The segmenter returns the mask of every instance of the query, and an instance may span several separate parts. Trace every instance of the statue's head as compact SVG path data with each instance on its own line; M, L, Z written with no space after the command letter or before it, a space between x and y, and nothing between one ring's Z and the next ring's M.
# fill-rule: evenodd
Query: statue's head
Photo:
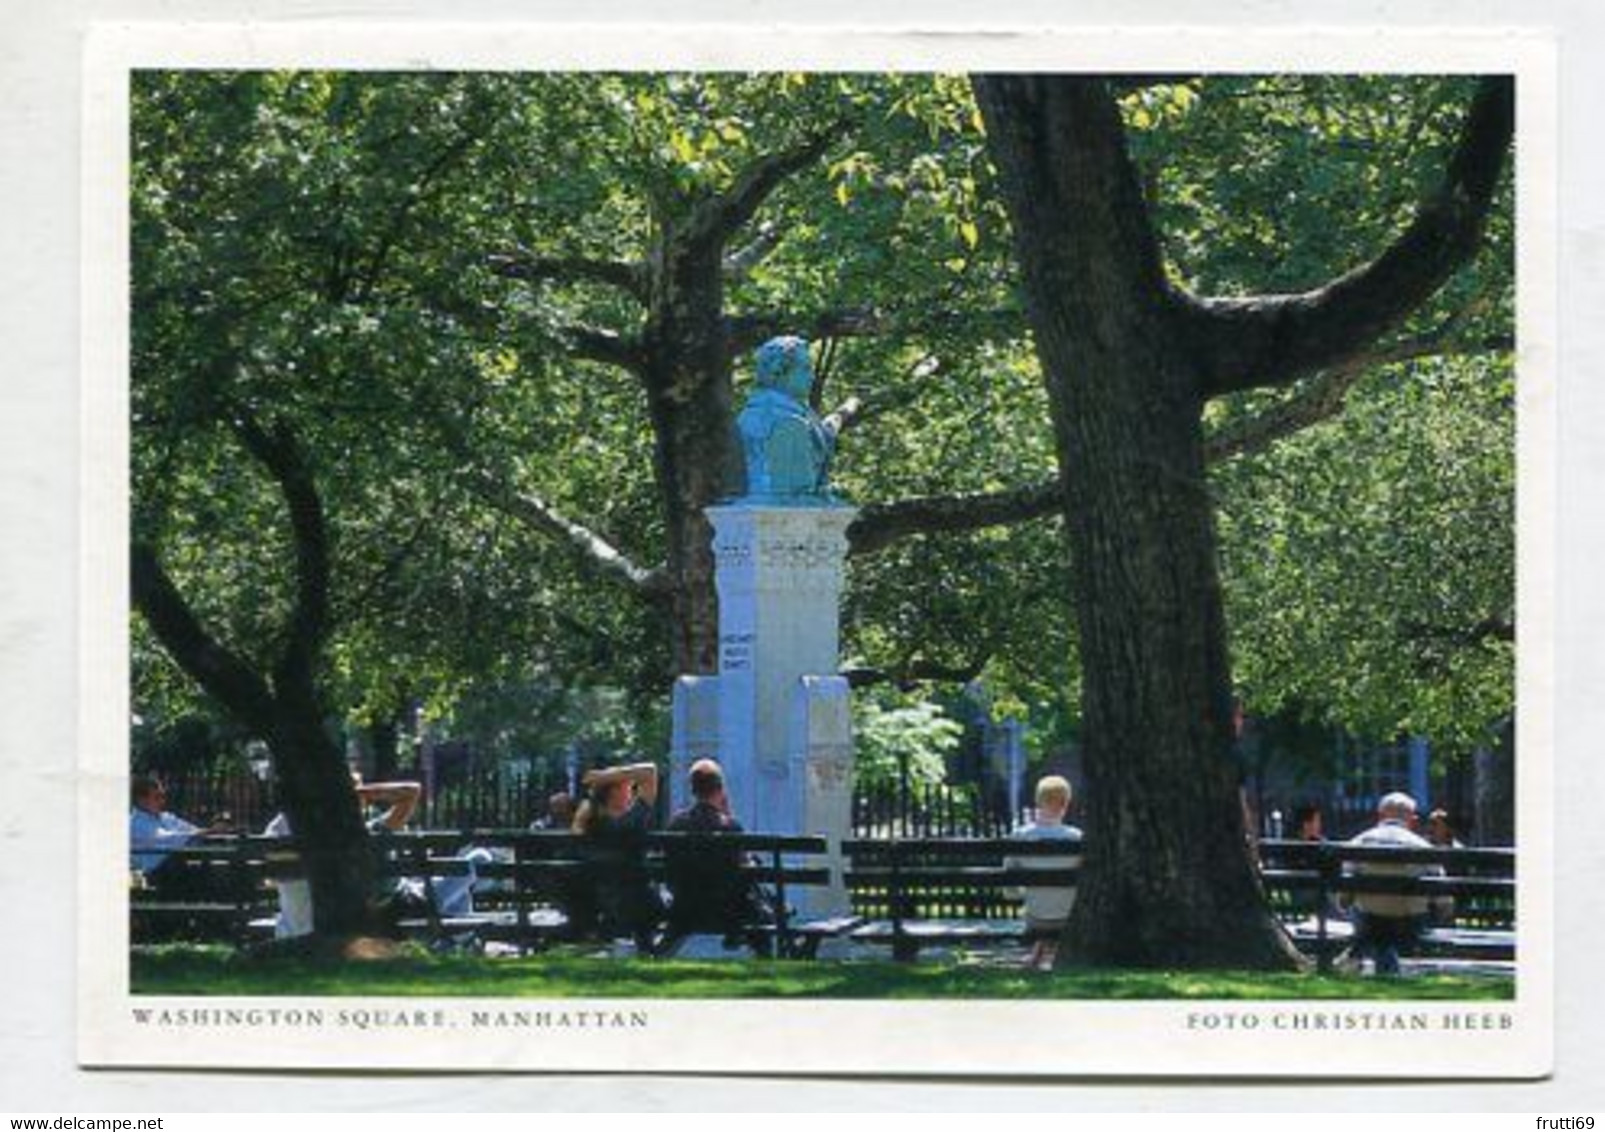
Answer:
M756 352L756 380L760 387L775 389L801 402L807 402L813 381L808 342L797 336L779 336L766 341Z

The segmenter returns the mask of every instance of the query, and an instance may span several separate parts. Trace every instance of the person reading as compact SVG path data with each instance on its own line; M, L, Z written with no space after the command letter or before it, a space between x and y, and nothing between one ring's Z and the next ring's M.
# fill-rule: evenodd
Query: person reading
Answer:
M229 832L232 828L227 821L215 821L205 827L199 826L166 809L168 794L164 783L156 775L136 775L131 782L131 805L129 831L131 869L143 876L145 887L156 889L169 896L205 894L208 890L205 874L191 878L178 869L169 854L196 839Z

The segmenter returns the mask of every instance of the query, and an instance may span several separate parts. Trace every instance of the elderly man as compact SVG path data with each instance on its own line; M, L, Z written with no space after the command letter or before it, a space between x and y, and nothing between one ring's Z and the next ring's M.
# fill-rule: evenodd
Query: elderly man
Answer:
M1354 951L1360 955L1370 952L1374 957L1377 975L1399 974L1399 952L1416 944L1433 901L1426 896L1385 893L1356 893L1351 900L1355 917ZM1348 845L1402 849L1431 849L1430 843L1413 831L1417 823L1417 803L1408 793L1396 792L1385 795L1378 803L1378 823L1350 840ZM1410 877L1443 875L1442 866L1408 862L1362 861L1345 864L1346 875Z

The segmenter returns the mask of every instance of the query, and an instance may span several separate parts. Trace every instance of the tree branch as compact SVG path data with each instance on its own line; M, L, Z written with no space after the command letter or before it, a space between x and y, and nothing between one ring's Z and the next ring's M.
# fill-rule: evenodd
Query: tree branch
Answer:
M424 168L412 185L406 198L393 215L355 289L357 301L365 301L377 286L390 253L399 241L418 206L435 194L436 179L480 140L482 127L467 130Z
M312 472L293 433L282 423L267 431L249 416L241 414L229 423L245 448L273 477L286 501L296 559L296 595L284 646L274 669L277 682L299 681L311 672L330 629L330 570L327 530L320 498Z
M1023 312L1013 307L979 310L882 311L871 307L847 307L835 310L816 312L769 311L730 316L726 320L726 341L732 357L744 353L777 335L794 334L813 341L828 338L852 338L917 334L935 328L950 330L960 328L976 335L995 335L1001 330L1016 336L1024 331Z
M923 382L933 376L940 367L940 360L930 354L925 354L909 366L902 380L896 385L865 398L851 396L826 418L826 423L834 428L838 435L850 429L856 428L877 417L906 406L918 400L924 388Z
M989 658L984 658L978 661L956 666L924 661L916 661L896 669L862 666L842 668L841 673L853 689L892 683L905 692L920 683L936 682L966 685L979 677Z
M1203 394L1213 396L1251 387L1282 385L1321 370L1341 366L1407 317L1477 252L1510 144L1514 123L1514 86L1508 75L1483 78L1440 188L1422 204L1408 228L1376 259L1311 292L1235 299L1199 299L1176 293L1177 307L1203 369Z
M137 540L131 544L131 591L134 605L174 661L209 695L262 736L270 732L274 700L270 688L252 666L209 634L165 571L153 546Z
M816 161L846 130L848 123L845 118L811 135L795 148L766 155L757 159L740 172L727 191L706 199L695 208L685 229L687 237L695 244L722 246L739 228L753 217L761 205L787 178Z
M766 222L760 225L753 239L744 246L726 257L723 264L723 270L726 282L734 282L743 279L778 246L782 238L779 226L772 222Z
M1504 351L1513 347L1509 338L1456 341L1448 333L1456 319L1432 333L1378 347L1318 376L1295 394L1260 413L1227 426L1206 440L1204 457L1211 463L1267 448L1275 442L1333 416L1342 409L1347 392L1367 368L1428 357ZM1049 479L993 493L933 495L865 506L847 531L850 555L873 554L902 539L928 533L956 533L1030 521L1054 515L1065 506L1058 479ZM842 427L862 419L871 406L857 406Z
M605 577L649 601L667 597L672 587L668 571L661 567L647 569L640 566L599 534L557 512L550 504L536 496L516 491L498 482L488 475L479 475L471 481L472 490L492 506L542 534L567 543L587 565Z
M559 336L572 354L577 357L620 367L638 374L645 367L645 354L640 343L636 338L605 329L576 325L559 330Z
M883 332L887 324L885 318L876 310L866 307L814 313L780 312L731 316L726 317L726 342L732 356L747 352L776 336L784 334L798 335L811 341L827 338L873 336Z
M1425 644L1439 644L1461 647L1474 647L1490 641L1514 644L1516 640L1516 623L1509 615L1490 615L1472 625L1453 627L1418 621L1401 622L1400 628L1406 637Z
M1252 416L1233 422L1212 434L1205 441L1205 461L1212 463L1267 449L1271 444L1339 414L1345 405L1347 393L1364 373L1374 367L1431 357L1509 351L1514 345L1512 338L1496 337L1473 341L1447 341L1446 329L1375 348L1312 378L1287 398Z
M501 277L526 282L553 282L561 284L580 282L593 282L617 288L642 301L646 298L646 280L644 266L637 262L592 259L584 257L541 257L519 249L515 251L491 254L486 261L491 271Z
M1022 522L1059 513L1064 504L1059 481L1055 478L995 493L922 496L887 503L866 505L847 529L850 556L878 552L897 540L919 534L940 532L954 533Z

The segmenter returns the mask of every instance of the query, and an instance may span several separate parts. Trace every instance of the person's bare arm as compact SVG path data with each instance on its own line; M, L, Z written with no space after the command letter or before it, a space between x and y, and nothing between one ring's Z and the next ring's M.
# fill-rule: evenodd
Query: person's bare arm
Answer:
M635 786L638 796L649 805L654 803L658 794L659 773L655 764L647 762L588 771L581 780L587 787L608 785L615 782L628 781Z
M637 772L634 778L639 798L649 805L654 804L658 795L659 783L659 772L655 764L649 763L644 763L637 766Z
M421 798L421 787L419 783L408 781L379 783L366 783L356 789L359 799L366 804L386 804L390 807L380 820L384 828L394 831L401 829L413 814Z

